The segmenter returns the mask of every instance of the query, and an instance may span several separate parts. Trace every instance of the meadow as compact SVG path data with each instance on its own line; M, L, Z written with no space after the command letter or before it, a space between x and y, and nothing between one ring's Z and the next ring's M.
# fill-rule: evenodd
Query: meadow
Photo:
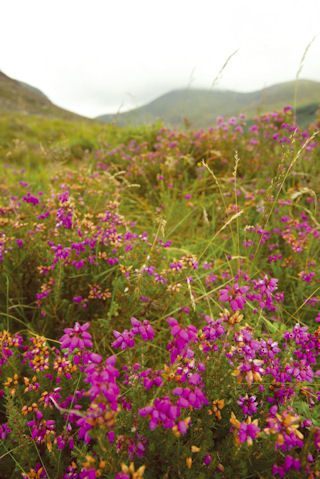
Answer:
M186 120L183 131L162 126L121 127L6 113L0 120L0 369L0 478L49 479L136 479L215 478L219 479L320 478L320 263L319 173L320 165L320 121L305 129L297 127L292 109L287 105L283 110L261 115L247 125L245 116L221 118L209 129L193 130Z

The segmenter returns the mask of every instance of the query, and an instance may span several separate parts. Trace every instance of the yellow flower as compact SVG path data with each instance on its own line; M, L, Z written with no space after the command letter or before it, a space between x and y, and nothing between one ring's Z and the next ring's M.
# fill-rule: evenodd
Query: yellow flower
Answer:
M135 467L133 462L131 462L129 467L124 463L121 464L121 471L125 473L126 474L130 474L130 477L133 479L142 479L146 466L144 465L140 466L140 468L136 471L135 472Z

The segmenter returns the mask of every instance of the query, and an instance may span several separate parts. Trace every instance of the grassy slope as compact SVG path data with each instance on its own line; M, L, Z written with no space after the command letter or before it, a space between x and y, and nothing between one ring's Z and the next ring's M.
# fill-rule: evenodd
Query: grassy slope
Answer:
M38 170L49 164L55 168L56 163L60 164L79 159L102 147L109 145L115 145L129 138L142 138L152 132L151 127L129 128L123 130L115 126L79 118L73 119L56 118L51 116L34 115L11 112L1 112L0 117L0 155L4 162Z
M26 114L37 114L71 120L84 119L81 116L63 109L55 105L39 90L22 82L12 79L0 71L0 112L18 112Z
M295 100L295 91L297 87L296 105L298 109L313 106L314 110L320 101L320 83L307 80L299 80L275 85L262 90L246 93L227 91L193 89L175 90L160 97L146 105L131 111L116 115L103 115L97 118L103 121L113 121L118 124L124 125L130 123L136 124L146 122L153 122L157 119L161 119L167 123L181 125L184 117L188 117L195 127L204 127L212 125L218 115L228 116L237 115L242 112L251 118L258 113L280 109L286 104L294 106ZM305 122L303 109L300 113L301 122Z

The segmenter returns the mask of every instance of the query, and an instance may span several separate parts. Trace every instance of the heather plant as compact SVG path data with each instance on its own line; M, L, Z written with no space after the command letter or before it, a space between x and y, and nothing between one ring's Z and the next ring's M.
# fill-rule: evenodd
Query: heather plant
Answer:
M69 141L58 169L43 166L50 151L45 145L36 171L21 167L22 156L13 157L2 168L0 215L0 354L1 380L0 465L1 477L46 478L220 478L318 477L320 452L319 379L320 328L318 259L320 235L317 173L319 154L319 135L314 126L305 131L299 129L290 108L260 116L248 127L244 117L218 120L209 130L178 130L156 125L152 128L110 130L107 135Z

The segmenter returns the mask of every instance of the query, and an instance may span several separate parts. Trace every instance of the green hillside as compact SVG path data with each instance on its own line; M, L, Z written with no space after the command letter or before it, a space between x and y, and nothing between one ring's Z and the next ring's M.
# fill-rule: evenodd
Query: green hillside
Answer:
M246 93L224 90L185 89L170 91L148 104L133 110L115 115L103 115L96 118L102 121L123 125L145 123L151 123L159 119L170 125L176 125L181 126L185 117L189 118L194 127L207 127L213 124L217 116L221 115L228 117L245 113L249 119L259 113L280 109L285 105L297 106L298 122L304 124L316 119L315 112L310 117L310 111L316 110L320 100L320 82L305 80L298 80L279 84L257 91Z
M101 115L95 120L122 126L148 124L152 124L160 120L169 126L183 126L185 117L189 119L193 128L210 127L218 116L230 117L245 113L249 121L256 115L264 112L282 109L284 105L296 106L297 122L303 127L316 120L316 114L320 101L320 82L308 80L298 80L274 85L265 89L247 93L225 90L186 89L174 90L159 97L146 105L124 113ZM66 120L78 120L82 121L86 118L54 105L43 92L36 88L23 82L11 78L0 71L0 113L15 113L31 115L38 115Z
M38 89L23 82L11 78L0 71L0 112L14 112L28 114L36 114L44 116L48 116L57 118L74 120L79 119L84 119L80 115L70 112L55 105Z

